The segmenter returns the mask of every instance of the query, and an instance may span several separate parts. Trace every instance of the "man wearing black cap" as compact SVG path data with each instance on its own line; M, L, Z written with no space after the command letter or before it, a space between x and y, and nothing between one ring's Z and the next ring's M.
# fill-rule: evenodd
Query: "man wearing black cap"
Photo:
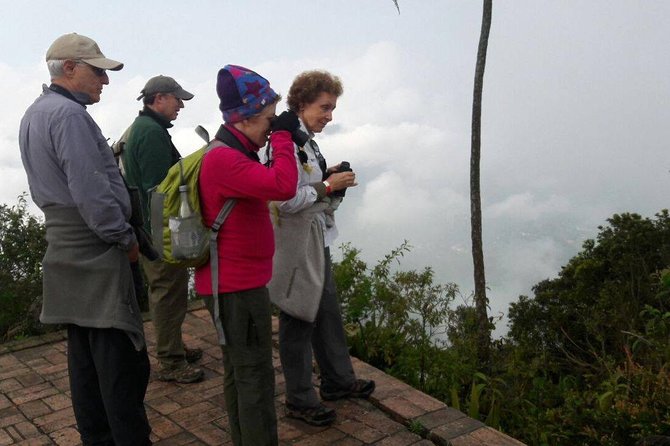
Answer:
M72 405L83 445L148 445L150 430L143 402L149 378L149 365L140 311L134 293L130 263L137 261L139 248L133 229L129 223L131 208L130 200L108 144L100 129L86 110L86 106L99 102L103 86L109 83L108 70L122 70L123 63L106 58L92 39L71 32L56 39L47 51L46 59L52 82L26 111L20 125L19 140L22 161L27 174L32 199L44 212L48 247L43 260L43 306L40 320L46 324L66 324L68 332L68 368Z
M137 99L142 99L144 107L129 129L123 153L123 164L128 185L138 187L144 215L145 229L150 233L150 219L148 190L160 183L166 175L170 167L182 158L173 143L167 129L172 127L171 121L176 119L180 110L184 107L184 101L192 99L193 95L185 90L171 77L160 75L152 78L148 81ZM158 380L190 383L200 381L204 375L204 371L190 364L202 356L201 349L186 349L182 339L182 324L186 315L189 276L186 268L174 266L159 260L149 260L141 255L141 262L149 287L149 299L153 322L156 333L156 350L159 366L156 376Z

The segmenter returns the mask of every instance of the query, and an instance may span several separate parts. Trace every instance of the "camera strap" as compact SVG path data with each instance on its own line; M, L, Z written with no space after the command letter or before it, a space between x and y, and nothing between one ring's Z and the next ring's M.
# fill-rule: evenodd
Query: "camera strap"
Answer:
M309 143L315 155L320 168L322 172L322 180L325 180L327 177L327 164L325 159L321 153L317 144L313 139L310 139Z

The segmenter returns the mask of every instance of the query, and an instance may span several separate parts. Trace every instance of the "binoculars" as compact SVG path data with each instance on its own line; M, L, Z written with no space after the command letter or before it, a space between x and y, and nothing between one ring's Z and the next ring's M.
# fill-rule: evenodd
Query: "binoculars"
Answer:
M336 173L353 171L352 170L348 161L342 161ZM347 188L335 191L330 194L333 197L344 197L346 192L346 189Z

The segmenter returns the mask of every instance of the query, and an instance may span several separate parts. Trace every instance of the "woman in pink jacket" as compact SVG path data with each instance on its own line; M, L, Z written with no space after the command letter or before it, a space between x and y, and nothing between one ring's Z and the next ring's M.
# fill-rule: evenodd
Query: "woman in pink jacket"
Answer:
M204 222L210 226L227 200L234 198L237 202L218 233L218 271L212 271L209 263L195 271L196 292L203 297L213 315L214 322L222 324L226 344L222 345L224 372L224 396L228 413L231 435L235 446L278 445L274 396L274 370L272 362L271 313L267 284L271 277L274 248L273 230L267 205L267 200L288 200L296 194L297 173L291 133L300 123L294 115L284 114L275 119L276 105L280 97L263 77L244 67L227 65L218 72L217 89L224 121L215 138L223 144L212 149L204 156L199 179L199 191ZM260 163L257 153L269 138L275 148L275 160L270 168ZM215 302L212 297L212 274L218 274L218 296Z

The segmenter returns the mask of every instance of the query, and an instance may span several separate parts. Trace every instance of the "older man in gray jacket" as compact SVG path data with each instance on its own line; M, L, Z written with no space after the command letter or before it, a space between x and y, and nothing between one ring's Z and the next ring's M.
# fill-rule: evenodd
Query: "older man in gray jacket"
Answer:
M60 36L48 49L46 58L52 82L26 111L20 126L19 145L33 200L44 213L48 246L43 262L43 305L41 321L48 324L66 324L68 328L68 365L73 407L83 445L150 445L150 430L143 403L149 376L149 366L140 311L135 298L129 261L137 261L138 244L129 220L132 211L128 194L105 138L85 107L99 101L103 86L110 82L106 70L120 70L124 64L105 57L95 42L87 37L73 33Z

